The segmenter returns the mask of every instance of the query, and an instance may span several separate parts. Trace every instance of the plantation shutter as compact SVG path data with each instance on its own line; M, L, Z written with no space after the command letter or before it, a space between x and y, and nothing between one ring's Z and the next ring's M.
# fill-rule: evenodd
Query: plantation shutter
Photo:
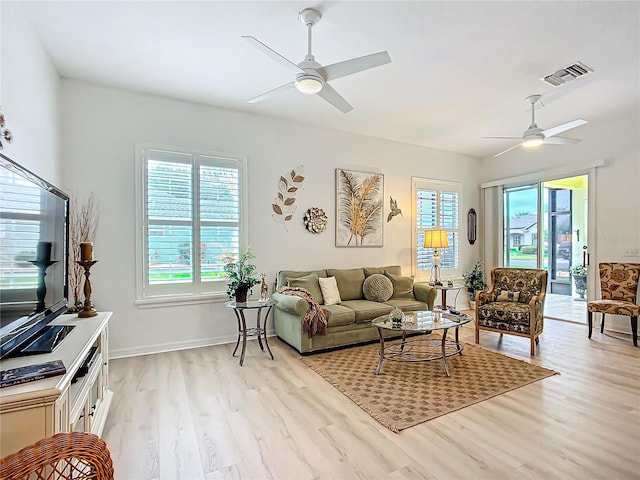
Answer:
M415 272L431 270L432 266L433 248L423 248L425 230L438 229L443 229L447 231L449 247L439 250L441 257L441 267L444 274L455 275L459 267L459 209L461 185L456 183L443 183L420 179L414 179L415 207L415 260L414 264Z
M212 283L224 281L222 258L240 251L241 171L239 159L147 148L143 148L144 174L144 230L143 255L145 262L143 296L222 291L222 286Z

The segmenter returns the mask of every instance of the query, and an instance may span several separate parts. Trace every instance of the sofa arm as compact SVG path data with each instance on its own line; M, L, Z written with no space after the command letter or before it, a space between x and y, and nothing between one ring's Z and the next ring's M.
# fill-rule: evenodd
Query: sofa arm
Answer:
M413 288L414 297L418 300L423 302L427 304L427 310L433 310L435 301L437 296L437 290L430 285L426 283L414 283Z
M276 301L275 308L279 309L291 314L303 317L309 308L308 302L300 297L296 296L282 294L275 291L272 295L272 300Z

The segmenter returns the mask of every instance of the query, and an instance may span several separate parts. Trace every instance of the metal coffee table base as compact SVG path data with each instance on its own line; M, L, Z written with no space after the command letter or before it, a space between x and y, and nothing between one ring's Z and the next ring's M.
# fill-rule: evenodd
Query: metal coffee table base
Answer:
M442 335L442 339L432 338L423 338L419 337L415 338L407 339L404 331L401 343L392 345L385 345L385 339L381 329L378 329L380 339L379 362L376 371L376 375L380 374L384 360L396 361L423 362L441 360L447 377L451 376L446 362L446 358L457 354L462 355L463 345L458 338L458 329L456 326L455 331L455 340L446 338L448 329L444 329ZM429 335L432 332L424 332Z
M256 328L247 328L244 312L245 308L234 308L234 312L236 316L238 324L238 336L235 348L232 355L235 357L241 341L242 341L242 347L239 364L243 367L246 349L247 337L256 336L261 350L265 352L265 346L272 361L274 357L269 345L266 333L266 322L273 305L266 305L268 309L264 318L264 325L261 326L261 318L262 308L257 308L257 324Z

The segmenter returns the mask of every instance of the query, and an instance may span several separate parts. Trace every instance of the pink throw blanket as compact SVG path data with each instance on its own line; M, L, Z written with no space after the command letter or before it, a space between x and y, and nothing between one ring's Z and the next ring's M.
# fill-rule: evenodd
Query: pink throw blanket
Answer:
M300 287L294 287L282 286L277 289L277 292L283 294L293 296L297 296L307 301L309 305L309 308L304 316L302 325L303 327L303 331L308 333L309 338L317 334L326 335L328 321L331 314L329 311L321 307L315 300L308 290Z

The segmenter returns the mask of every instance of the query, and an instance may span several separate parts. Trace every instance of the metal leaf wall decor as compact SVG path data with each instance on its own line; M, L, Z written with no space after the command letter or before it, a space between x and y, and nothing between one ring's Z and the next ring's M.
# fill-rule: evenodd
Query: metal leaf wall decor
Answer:
M272 216L275 222L282 223L287 231L286 222L291 220L296 209L295 200L296 193L304 179L304 165L300 165L288 173L280 177L278 184L278 192L272 205L273 212Z

